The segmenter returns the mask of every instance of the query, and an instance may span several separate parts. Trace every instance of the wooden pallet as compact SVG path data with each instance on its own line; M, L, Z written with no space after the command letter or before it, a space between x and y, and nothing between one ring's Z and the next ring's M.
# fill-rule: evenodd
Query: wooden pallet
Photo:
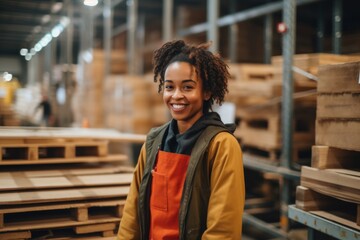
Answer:
M360 151L360 93L359 76L360 62L355 62L351 63L321 66L319 69L318 98L316 129L316 144L340 148L350 150Z
M107 186L126 185L130 185L133 177L133 173L98 174L80 175L76 175L41 177L26 177L21 173L16 173L11 172L7 173L0 173L0 192L4 192L14 190L18 191L42 189L54 189L65 188L86 187Z
M231 77L231 79L233 79L238 82L241 81L266 81L273 80L274 78L274 68L272 65L268 64L229 64L229 70Z
M36 138L32 139L14 138L12 139L0 139L0 165L15 165L38 164L74 163L79 162L103 162L124 161L128 160L126 155L120 154L108 154L108 141L102 141L66 139L38 139Z
M12 192L0 193L0 205L16 205L20 204L41 203L82 200L91 199L95 199L115 197L126 197L129 191L129 186L107 186L103 187L95 187L72 189L41 190L28 192L27 191L19 192Z
M360 204L344 201L343 200L325 195L306 187L302 186L298 186L296 190L296 207L297 207L303 210L311 212L311 213L339 223L352 228L356 229L360 231Z
M307 187L315 191L323 194L359 204L360 204L360 172L355 170L339 169L319 169L303 166L301 170L301 186Z
M280 157L281 155L281 149L275 149L263 147L247 145L245 144L241 144L243 152L257 157L274 163L279 162ZM294 144L293 149L292 162L297 164L304 165L309 165L309 164L311 157L311 146L307 145L301 145Z
M335 168L342 169L360 169L360 152L356 151L351 151L332 147L326 146L312 146L312 154L311 167L319 169L331 169Z
M240 123L237 128L235 134L241 141L242 146L259 150L269 154L263 156L270 158L268 159L273 160L278 159L282 144L281 126L280 117L281 119L280 109L277 105L272 107L266 108L260 111L242 111ZM313 145L315 136L314 124L315 114L315 109L311 108L307 109L298 109L295 113L293 140L294 144L294 160L298 161L303 158L310 158L310 154L307 153L311 151L311 146Z
M101 140L114 141L118 142L133 143L144 143L147 135L140 134L122 133L118 131L111 129L97 129L75 128L49 128L27 127L0 127L0 144L5 143L32 143L35 141L50 142L56 141L60 142L69 141L78 141Z
M115 237L115 232L118 228L120 220L116 219L117 220L110 220L102 222L98 220L97 222L91 223L84 225L73 226L71 225L64 226L60 228L48 227L47 228L45 223L43 229L26 231L14 231L10 232L0 233L0 239L5 240L31 239L75 239L93 239L92 237L97 235L102 237L111 239ZM63 221L64 223L67 221Z
M359 61L360 57L358 56L342 55L330 54L318 53L316 54L298 54L294 55L293 61L293 65L299 68L316 76L318 75L319 67L323 65L342 63L348 62ZM282 71L279 71L279 69L282 69L283 63L283 56L272 56L272 62L275 69L275 78L282 78ZM304 76L298 73L294 72L293 76L295 81L300 82L307 82L310 84L315 84L316 87L316 82L310 80Z
M87 142L75 142L53 143L43 143L13 144L9 143L9 144L4 143L0 145L0 149L1 153L0 161L24 160L28 160L33 161L45 159L73 158L80 157L103 157L108 155L107 149L108 141L89 141Z
M76 226L83 225L92 221L104 218L103 216L121 219L123 208L126 199L116 198L111 199L87 201L78 201L55 203L31 204L16 206L5 206L0 209L0 232L21 231L39 229L44 229L44 223L53 228L67 226ZM63 225L63 219L67 221L66 225Z

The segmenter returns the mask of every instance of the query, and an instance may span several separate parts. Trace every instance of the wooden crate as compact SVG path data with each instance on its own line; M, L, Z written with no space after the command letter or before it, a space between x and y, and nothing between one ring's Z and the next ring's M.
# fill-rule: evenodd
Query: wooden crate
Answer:
M281 109L279 105L256 110L250 112L244 111L240 114L241 118L240 123L235 133L235 134L241 141L241 145L252 147L267 152L270 160L275 160L279 158L279 154L282 146L281 121ZM294 121L293 139L294 153L293 159L296 163L302 158L306 158L310 156L309 152L314 142L315 112L315 108L296 108L295 112Z
M298 54L294 55L293 61L293 65L299 68L316 76L318 76L318 72L319 66L323 65L332 64L351 62L360 60L360 56L342 55L320 53L318 54ZM282 70L283 60L282 56L273 56L272 59L272 63L275 68L275 79L282 79ZM293 73L294 79L299 84L306 84L312 85L316 88L316 82L310 80L306 77L298 73L295 72Z
M360 93L359 76L360 62L349 63L332 65L324 65L319 68L318 99L317 110L316 133L316 144L345 149L360 151L360 110Z
M265 81L274 80L274 74L275 69L272 65L268 64L236 64L232 63L227 65L229 65L229 71L232 80L241 82L244 81Z
M337 198L328 196L303 186L298 186L296 190L296 207L297 207L303 210L327 219L358 230L360 231L360 205L355 203L350 202Z
M312 151L312 156L311 167L307 167L303 166L301 170L301 186L297 186L296 201L296 206L304 210L328 219L356 229L360 230L360 180L360 175L358 170L360 166L360 152L356 151L352 151L326 146L313 146Z

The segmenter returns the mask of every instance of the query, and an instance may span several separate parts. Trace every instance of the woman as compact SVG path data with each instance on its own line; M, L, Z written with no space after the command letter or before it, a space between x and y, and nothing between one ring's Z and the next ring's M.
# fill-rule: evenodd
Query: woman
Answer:
M159 93L163 91L163 99L171 114L172 120L168 123L158 128L151 130L141 151L123 213L118 234L118 239L152 239L156 240L169 239L241 239L242 221L242 216L245 198L245 190L241 148L232 133L235 128L226 126L222 123L218 114L211 111L211 107L214 102L221 104L227 91L227 80L229 76L226 64L217 56L207 50L208 45L192 46L186 44L180 40L176 40L165 44L154 53L154 82L159 81Z

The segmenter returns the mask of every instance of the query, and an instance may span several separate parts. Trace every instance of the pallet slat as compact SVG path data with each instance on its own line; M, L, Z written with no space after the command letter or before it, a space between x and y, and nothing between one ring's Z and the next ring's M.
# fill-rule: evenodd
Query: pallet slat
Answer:
M119 187L104 187L76 189L58 190L47 190L27 192L0 193L0 205L11 205L32 203L51 202L70 201L75 200L94 199L114 197L126 197L129 191L129 186L121 186Z
M0 192L12 190L16 190L43 189L49 188L52 189L60 188L79 187L85 187L111 185L130 185L132 180L133 174L129 173L125 174L117 174L87 175L77 176L73 175L67 176L49 177L45 177L35 178L37 177L28 178L20 177L16 175L10 173L5 177L0 177Z

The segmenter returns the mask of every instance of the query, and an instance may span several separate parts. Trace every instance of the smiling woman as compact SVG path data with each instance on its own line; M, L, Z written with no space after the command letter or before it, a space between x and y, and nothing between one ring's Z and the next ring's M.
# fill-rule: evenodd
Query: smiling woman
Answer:
M154 81L159 83L158 91L163 93L163 100L171 114L172 120L163 126L151 130L141 150L130 191L125 205L117 239L225 239L232 240L241 239L242 225L242 216L245 198L245 190L242 157L242 153L239 145L232 133L235 129L235 125L225 125L218 114L212 111L211 107L214 102L221 104L227 91L227 80L229 76L227 66L221 58L207 50L208 44L197 46L186 45L184 41L179 40L166 43L154 53Z

